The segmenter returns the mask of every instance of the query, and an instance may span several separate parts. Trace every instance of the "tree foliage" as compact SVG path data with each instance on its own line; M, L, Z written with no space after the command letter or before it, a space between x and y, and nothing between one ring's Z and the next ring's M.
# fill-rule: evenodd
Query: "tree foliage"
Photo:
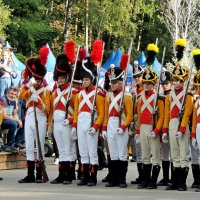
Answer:
M18 1L12 0L3 0L13 10L11 19L13 19L11 23L8 27L7 33L7 37L11 44L13 46L18 48L18 51L23 53L23 55L28 56L34 55L38 53L38 49L43 45L47 43L51 44L57 35L57 33L55 29L49 25L51 21L44 13L44 7L40 0L22 0Z
M8 6L4 5L5 4L1 1L3 0L0 0L0 14L1 12L0 17L0 36L3 40L4 39L6 38L6 34L5 32L7 27L11 22L10 17L11 11Z

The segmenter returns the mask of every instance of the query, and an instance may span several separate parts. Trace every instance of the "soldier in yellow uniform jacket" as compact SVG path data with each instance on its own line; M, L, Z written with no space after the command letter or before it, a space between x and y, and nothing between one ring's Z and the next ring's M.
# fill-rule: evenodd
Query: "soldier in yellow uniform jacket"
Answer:
M196 74L194 76L193 83L193 87L195 91L194 97L194 101L193 112L192 121L191 146L191 165L194 181L192 184L191 188L199 188L196 191L200 192L200 156L199 158L200 151L199 153L200 145L200 100L200 55L200 49L196 49L192 51L194 62L197 71Z
M169 182L169 172L171 156L170 153L170 145L167 138L167 140L164 143L162 140L161 145L161 153L162 163L163 179L160 180L157 185L160 186L167 186ZM165 102L165 96L170 93L172 84L172 77L170 72L168 71L162 71L162 73L160 77L160 84L162 85L163 93L161 95L162 99L163 97L163 102ZM171 162L171 169L173 169L173 166Z
M73 88L70 89L70 84L72 72L72 66L74 59L72 60L69 55L74 54L75 59L75 52L73 46L75 47L75 43L73 41L69 41L65 43L65 53L59 54L56 59L56 62L54 72L54 78L57 82L58 86L52 95L51 102L51 106L50 119L53 118L53 122L54 124L53 129L53 133L55 138L58 149L59 155L59 164L58 166L59 174L57 178L50 182L52 184L56 184L60 183L67 184L71 184L74 175L74 171L73 169L75 166L76 157L74 145L75 145L75 140L71 137L71 133L74 111L74 107L76 95L79 92ZM70 98L68 98L70 94ZM67 106L68 103L68 108Z
M189 145L190 135L188 123L193 107L193 98L190 94L186 96L186 100L184 106L184 111L182 119L180 120L179 116L183 101L185 93L184 83L187 79L188 75L188 70L182 66L181 61L183 54L184 47L186 46L186 41L182 39L176 40L176 44L177 58L179 62L176 65L172 73L173 79L173 83L174 89L166 96L165 101L165 116L163 128L163 134L162 139L164 143L168 133L169 137L170 147L173 165L174 168L172 173L172 184L165 189L169 190L173 190L178 189L179 191L183 191L187 190L186 181L189 169Z
M141 96L137 104L138 121L137 125L136 136L136 140L140 139L142 151L143 165L143 179L141 185L138 185L138 189L144 188L151 189L157 189L157 180L160 170L161 159L160 154L160 135L162 128L164 117L164 104L162 100L158 99L157 107L158 105L157 113L158 119L156 123L154 116L153 116L155 100L157 98L155 93L154 87L157 82L158 75L150 68L155 58L155 56L158 52L158 47L153 44L149 44L147 48L148 50L147 64L149 65L143 74L142 79L144 86L144 90L141 94ZM151 153L152 155L152 164L151 161ZM151 170L152 172L152 179L151 176ZM153 164L153 169L152 167Z
M124 70L119 68L113 68L110 74L111 88L111 92L108 92L105 102L105 115L102 130L102 134L103 138L108 140L108 145L110 153L111 163L110 169L111 171L111 178L105 186L110 187L118 186L122 188L127 187L126 180L126 176L128 164L128 150L127 148L129 136L128 132L128 128L133 118L133 106L132 97L130 93L125 93L124 98L124 103L123 112L121 117L122 121L122 124L119 124L119 109L122 96L123 92L123 83L122 83L124 75Z
M50 110L50 91L43 83L43 79L46 73L45 65L47 60L47 56L49 51L49 49L45 46L40 49L40 56L32 60L33 61L32 66L29 67L33 77L30 80L28 84L23 86L20 91L19 96L20 99L25 99L27 108L26 116L25 121L25 132L26 150L26 154L28 171L28 175L24 178L18 181L20 183L24 183L35 182L35 178L34 171L35 167L34 148L34 143L36 135L36 128L34 112L34 105L36 108L36 114L38 122L39 133L42 152L44 155L44 145L46 133L47 121L47 116ZM36 182L41 184L42 180L42 168L38 161L36 164ZM38 158L38 154L37 152L37 160Z
M83 84L83 89L80 91L75 100L74 117L72 127L72 136L75 137L77 131L78 143L79 151L81 159L81 171L83 175L83 179L76 184L79 186L85 185L90 186L95 186L97 182L98 159L97 150L98 143L99 129L103 122L104 114L104 93L100 92L96 91L95 83L97 74L97 67L93 56L95 51L94 46L90 57L85 58L82 62L82 71L81 75ZM95 106L96 110L94 120L92 118L92 111ZM96 40L93 45L97 42L101 43L102 41ZM96 94L96 101L94 102L95 98ZM100 54L99 50L97 53Z

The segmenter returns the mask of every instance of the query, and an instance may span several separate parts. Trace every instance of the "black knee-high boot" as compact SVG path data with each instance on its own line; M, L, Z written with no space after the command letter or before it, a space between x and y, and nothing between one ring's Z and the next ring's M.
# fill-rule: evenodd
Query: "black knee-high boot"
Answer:
M160 166L158 165L154 165L153 168L152 173L152 177L150 182L149 183L147 187L147 189L156 189L157 187L157 181L159 174L160 170Z
M119 186L119 174L118 169L119 171L119 165L120 161L118 160L111 160L111 170L112 172L110 181L104 186L107 187L114 187Z
M63 184L67 184L65 185L70 184L72 183L72 178L70 166L70 161L66 161L65 163L64 161L64 168L65 174Z
M178 190L181 191L186 191L187 189L186 180L188 175L189 169L189 167L183 167L185 168L181 168L180 173L180 178L179 179L180 183L179 181L179 186Z
M97 183L97 177L98 165L91 165L90 170L90 178L87 184L87 186L95 186Z
M71 179L74 180L76 180L76 172L75 174L76 161L72 161L70 164L71 175Z
M177 190L179 186L179 182L180 172L181 168L179 167L174 167L172 172L171 179L171 183L167 185L169 186L166 187L166 190Z
M163 179L159 181L157 185L160 186L167 186L167 185L169 182L169 175L170 161L162 161L162 165L163 175Z
M197 164L192 164L192 172L194 180L194 182L192 184L191 188L198 188L198 187L200 183L200 179L199 181L200 177L200 166Z
M90 177L89 172L89 164L82 164L81 169L81 171L83 175L82 181L81 179L77 184L79 186L87 185L88 182Z
M119 176L119 187L122 188L126 188L127 186L126 180L126 176L128 168L128 161L120 161Z
M63 183L65 174L64 163L65 162L59 162L58 168L59 174L57 178L50 182L52 184L58 184Z
M41 164L38 162L36 162L36 181L34 182L38 183L42 183L43 181L42 182L42 177L43 177Z
M140 189L146 188L148 185L151 179L151 176L152 164L144 164L143 167L143 178L141 183L140 186L139 184L137 188Z
M34 172L35 168L35 161L29 161L29 160L26 162L28 170L27 175L25 178L19 180L18 183L31 183L35 182L35 176Z

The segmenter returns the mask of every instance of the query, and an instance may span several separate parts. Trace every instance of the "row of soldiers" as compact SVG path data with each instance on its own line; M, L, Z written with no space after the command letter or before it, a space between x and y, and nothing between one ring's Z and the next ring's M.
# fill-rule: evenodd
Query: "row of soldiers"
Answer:
M59 176L50 183L55 184L59 183L70 184L75 179L74 174L77 155L77 145L80 156L80 165L81 179L76 185L96 186L97 180L98 160L97 149L99 134L107 141L109 158L109 175L102 182L109 182L104 186L109 187L118 186L122 188L127 187L126 180L126 175L128 168L128 154L129 126L133 122L136 129L135 138L137 148L137 163L139 178L131 183L137 183L139 188L157 189L157 179L160 172L161 158L164 178L159 184L168 185L167 189L183 191L187 190L186 181L189 169L189 147L190 137L192 137L192 147L197 148L196 134L198 137L199 102L197 96L195 105L193 94L188 93L184 85L189 75L188 69L182 65L182 59L186 43L183 39L176 40L177 62L172 72L162 71L159 82L163 85L164 95L159 95L154 91L158 84L158 75L151 68L159 48L153 44L148 45L147 67L145 69L135 63L133 70L133 76L136 86L134 94L129 93L124 91L124 81L129 63L130 55L123 55L119 67L111 67L106 74L105 81L106 95L97 85L100 64L102 60L103 44L99 39L94 42L90 57L86 56L85 50L81 48L75 57L75 44L71 42L65 42L65 52L57 56L54 73L54 78L56 85L52 94L43 80L46 73L45 63L46 64L49 51L47 47L41 47L38 58L31 58L27 60L24 76L29 80L23 85L20 91L19 98L26 100L27 110L25 124L26 151L28 172L27 176L19 181L19 183L42 182L42 167L40 161L35 164L34 151L34 140L36 129L34 110L35 105L38 122L39 134L42 150L44 152L44 142L48 125L48 129L53 126L53 133L59 150ZM199 187L199 164L194 163L193 167L195 187ZM194 59L196 67L200 67L200 50L195 50ZM198 71L194 78L195 92L198 96L199 78ZM171 182L169 184L169 171L170 161L173 166ZM181 120L179 114L184 104L184 108ZM192 122L192 131L189 130L189 122ZM171 89L171 80L173 80L173 89ZM155 106L157 109L156 115L154 115ZM34 172L36 166L36 179ZM193 111L193 119L191 117ZM93 117L94 110L96 111Z

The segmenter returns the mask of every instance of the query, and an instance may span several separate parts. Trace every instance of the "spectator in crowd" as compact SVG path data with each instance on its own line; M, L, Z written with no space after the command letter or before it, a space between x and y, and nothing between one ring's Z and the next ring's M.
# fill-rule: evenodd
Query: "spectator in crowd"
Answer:
M6 91L11 85L11 80L12 70L8 67L7 62L8 64L8 51L2 51L0 57L0 96L1 96L5 95Z
M8 129L7 141L7 145L12 148L16 147L15 146L15 134L17 130L17 127L22 128L23 125L22 124L21 120L19 120L18 114L17 99L16 101L18 89L19 88L11 87L8 90L7 95L1 97L0 100L2 102L3 106L3 120L1 126L2 129Z
M12 48L8 48L7 52L8 50L8 60L7 65L9 69L10 67L11 71L11 77L10 75L11 81L11 85L14 86L12 85L17 86L15 85L14 84L13 79L16 79L17 77L17 69L18 65L17 64L13 58L13 55Z

